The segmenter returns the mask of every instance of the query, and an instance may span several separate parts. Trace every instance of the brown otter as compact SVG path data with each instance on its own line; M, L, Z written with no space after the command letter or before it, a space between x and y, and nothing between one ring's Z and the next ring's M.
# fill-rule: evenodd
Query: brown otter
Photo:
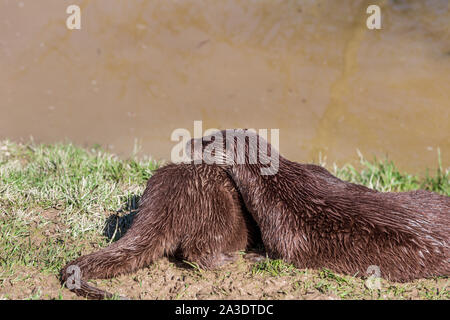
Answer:
M322 167L309 164L305 165L290 161L279 155L278 151L257 134L248 130L224 130L203 138L191 140L188 144L195 149L193 158L197 161L201 159L209 163L215 162L221 165L235 182L247 208L254 218L260 229L263 243L269 257L280 258L301 268L328 268L335 271L352 275L366 276L369 266L377 265L383 278L401 282L419 278L450 274L449 254L450 218L450 197L426 191L396 192L378 192L369 188L340 180ZM268 163L269 156L272 160L278 159L276 166L271 165L272 172L261 174L262 163ZM253 157L258 154L257 162Z
M258 230L255 223L242 204L242 200L233 182L224 171L217 167L203 164L170 164L158 169L148 181L147 186L139 202L139 211L130 228L122 238L101 250L81 257L67 264L61 271L61 278L63 282L76 280L72 274L75 270L72 266L77 266L82 273L77 286L68 284L69 289L82 296L95 299L112 297L111 294L89 285L86 281L92 278L109 278L144 267L164 255L179 254L187 260L196 263L204 269L213 269L230 260L230 253L247 248L258 236Z

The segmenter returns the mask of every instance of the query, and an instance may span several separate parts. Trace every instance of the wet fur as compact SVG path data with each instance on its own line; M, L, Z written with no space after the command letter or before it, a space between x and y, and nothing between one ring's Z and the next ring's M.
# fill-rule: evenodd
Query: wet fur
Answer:
M260 164L236 164L230 158L231 164L221 165L232 178L238 187L247 208L260 228L263 242L269 257L280 258L301 268L328 268L337 272L360 276L367 276L366 272L369 266L375 265L380 268L381 276L390 280L402 282L425 277L449 275L450 197L426 191L396 192L378 192L363 186L343 181L334 176L322 167L309 164L301 164L287 160L279 155L279 171L274 175L260 175ZM248 131L241 131L236 140L245 141L246 157L248 154ZM201 141L204 148L214 140L209 137ZM216 151L215 156L226 159L226 155ZM225 131L221 131L225 143Z
M131 226L124 236L104 249L81 257L67 264L61 272L61 279L64 283L68 278L67 268L72 265L77 265L81 270L81 288L72 290L78 295L93 299L112 298L111 294L91 286L86 281L93 278L111 278L120 274L129 273L148 265L160 257L176 254L191 262L197 263L203 269L213 269L230 260L229 253L244 249L257 238L257 227L245 208L233 182L224 171L215 166L187 164L169 164L157 170L148 182L139 204L139 211Z

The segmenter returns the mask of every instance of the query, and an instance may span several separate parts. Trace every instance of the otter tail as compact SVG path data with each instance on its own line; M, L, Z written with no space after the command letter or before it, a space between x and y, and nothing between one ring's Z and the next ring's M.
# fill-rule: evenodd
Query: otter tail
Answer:
M61 282L65 284L70 290L80 296L91 299L107 299L115 296L112 294L94 287L86 283L90 279L111 278L121 274L129 273L146 266L156 259L172 251L167 247L171 245L162 238L158 239L143 239L138 235L133 234L132 230L129 230L123 237L109 246L101 250L78 258L68 263L61 271Z

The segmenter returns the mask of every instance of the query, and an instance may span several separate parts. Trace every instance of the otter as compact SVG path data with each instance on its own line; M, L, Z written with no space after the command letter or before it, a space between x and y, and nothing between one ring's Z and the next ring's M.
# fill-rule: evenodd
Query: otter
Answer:
M216 163L228 173L235 183L247 207L260 229L263 244L269 257L284 260L300 268L326 268L339 273L364 277L376 265L382 277L391 281L402 282L434 276L447 276L450 272L449 238L450 232L450 197L423 190L404 192L379 192L364 186L342 181L322 167L311 164L299 164L285 158L263 138L251 130L237 129L216 132L209 136L190 140L186 147L191 147L191 158L198 162ZM269 158L279 161L268 173L262 174L262 163L267 164Z
M87 284L87 280L94 278L110 278L142 268L164 255L174 255L198 264L202 269L214 269L234 259L233 253L239 250L243 250L258 242L258 230L254 221L247 211L233 181L219 167L202 164L183 163L179 164L169 164L159 168L149 180L138 206L138 212L129 229L122 238L102 250L80 257L69 263L61 270L61 282L73 281L74 265L81 271L78 286L70 285L66 286L78 295L92 299L110 298L114 295Z

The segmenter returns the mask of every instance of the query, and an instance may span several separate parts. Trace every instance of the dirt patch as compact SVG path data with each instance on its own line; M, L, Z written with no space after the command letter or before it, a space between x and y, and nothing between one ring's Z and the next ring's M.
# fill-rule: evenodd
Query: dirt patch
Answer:
M213 271L199 271L191 268L178 266L167 258L163 258L148 268L142 269L134 273L107 280L95 280L91 282L97 286L110 292L133 299L152 299L156 300L173 299L297 299L340 299L344 298L361 299L423 299L440 297L448 300L448 279L419 280L413 283L405 284L392 284L382 280L382 290L371 291L366 288L363 280L354 279L344 286L326 278L317 271L296 272L290 275L280 276L252 274L253 263L240 258L237 262L228 265L219 270ZM13 299L79 299L81 298L61 286L56 274L46 274L41 272L36 268L20 268L15 270L14 275L1 279L0 298ZM342 296L344 290L350 291Z
M59 220L60 213L58 210L54 209L48 209L46 210L42 210L41 213L41 217L47 220L54 222L58 222Z
M381 280L380 290L370 290L363 279L337 274L327 270L299 270L280 261L261 259L255 261L255 255L248 255L251 259L247 259L242 252L236 261L213 271L200 270L172 258L163 258L146 268L112 279L90 281L96 286L115 294L133 299L273 299L449 299L449 278L424 279L402 284ZM66 263L82 254L93 252L106 245L105 238L94 232L83 234L83 238L75 239L71 237L66 225L60 221L61 214L54 209L38 211L40 215L34 215L29 227L15 243L16 251L22 253L14 256L18 262L6 265L0 269L0 299L82 299L60 285L58 275L59 269ZM120 228L126 229L127 221L119 221L117 216L111 215L115 226L123 224ZM21 258L27 254L33 256L27 260ZM20 261L27 261L24 266Z
M72 299L74 298L72 293L66 289L61 287L61 285L57 277L53 274L47 274L40 271L36 268L20 267L15 269L13 275L0 279L0 299L11 299L15 300L20 299Z
M340 295L339 286L323 277L318 271L296 272L291 275L281 276L259 275L252 274L253 263L242 259L219 270L213 271L201 271L177 266L167 258L163 258L153 265L129 275L123 275L113 279L92 281L96 286L114 293L133 299L152 299L156 300L175 299L294 299L304 300L354 298L373 299L421 299L442 296L442 292L448 291L448 279L421 280L408 284L390 284L383 281L381 291L369 291L364 285L364 281L357 279L352 280L348 287L342 286L342 290L351 290L351 294ZM20 268L11 278L3 279L0 291L0 298L15 299L79 299L81 298L62 287L55 274L44 274L33 268Z

